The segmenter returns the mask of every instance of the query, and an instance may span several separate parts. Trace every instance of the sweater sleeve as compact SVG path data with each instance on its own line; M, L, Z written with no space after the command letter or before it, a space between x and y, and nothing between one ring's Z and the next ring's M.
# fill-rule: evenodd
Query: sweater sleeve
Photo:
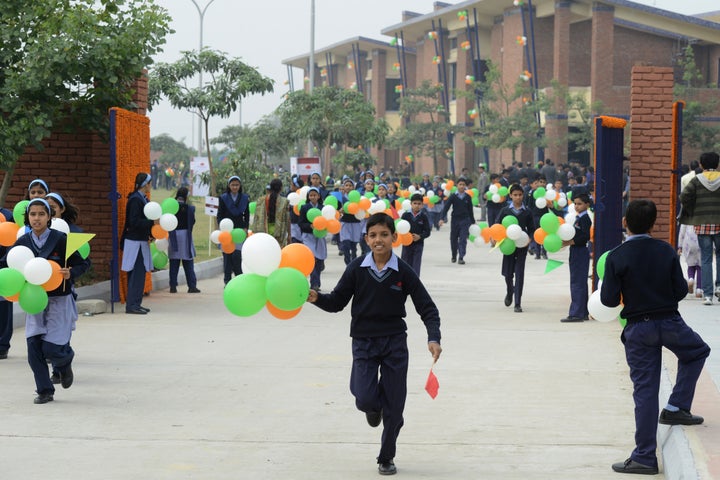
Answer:
M422 225L423 225L423 229L421 235L422 239L425 239L429 237L431 233L432 226L427 215L423 212L422 214L425 218L425 220Z
M318 293L318 298L314 305L323 310L331 313L342 311L347 305L355 293L356 285L356 272L359 268L360 261L362 256L352 262L348 266L332 292L326 294Z
M621 281L617 267L612 258L612 251L606 259L604 276L600 295L602 304L611 308L619 305L621 300L621 290L622 286Z

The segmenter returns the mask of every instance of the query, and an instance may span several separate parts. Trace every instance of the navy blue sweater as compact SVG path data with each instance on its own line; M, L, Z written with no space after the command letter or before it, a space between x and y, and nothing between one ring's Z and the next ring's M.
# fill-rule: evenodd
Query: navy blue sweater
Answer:
M592 221L589 214L585 213L587 214L577 216L573 225L575 229L575 235L573 238L574 244L570 247L586 247L587 243L590 239L590 233L592 225Z
M469 194L465 193L463 198L460 198L456 193L452 193L446 200L442 212L442 217L443 221L446 221L448 212L451 207L453 208L452 218L451 222L455 222L467 220L474 222L474 214L473 210L472 199Z
M431 233L431 223L425 211L422 209L416 217L411 211L403 213L402 218L410 223L410 234L418 234L421 238L420 240L413 243L418 244L422 244L425 238L429 237Z
M607 256L601 294L602 304L612 307L620 304L621 298L624 305L621 315L630 322L637 321L650 314L660 314L677 312L678 304L688 293L687 283L684 277L677 253L668 243L649 237L640 237L627 241L614 249Z
M328 294L319 294L315 305L328 312L338 312L344 309L352 297L350 337L373 337L393 335L407 331L405 301L410 296L417 312L425 325L429 341L441 342L439 311L418 276L407 263L398 258L398 271L388 268L379 275L371 267L360 267L366 256L360 256L349 264L333 291Z

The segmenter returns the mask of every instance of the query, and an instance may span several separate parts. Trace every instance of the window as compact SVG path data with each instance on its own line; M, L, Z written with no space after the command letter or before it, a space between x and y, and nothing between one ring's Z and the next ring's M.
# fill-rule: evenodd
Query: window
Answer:
M450 100L456 100L456 91L459 87L457 83L457 63L451 63L447 65L449 70L448 73L448 84L450 92Z
M366 71L368 71L368 72L372 70L372 59L367 59L366 62Z
M396 87L401 85L401 79L386 79L386 103L385 107L386 111L395 111L399 110L399 103L401 95L400 91L396 91Z
M457 37L452 37L454 38L449 38L449 46L450 50L455 49L457 49Z

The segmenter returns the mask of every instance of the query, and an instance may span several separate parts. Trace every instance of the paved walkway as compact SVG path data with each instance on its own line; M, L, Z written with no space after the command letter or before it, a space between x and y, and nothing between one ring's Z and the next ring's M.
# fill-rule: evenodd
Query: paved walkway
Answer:
M77 353L74 365L75 383L70 390L59 389L52 404L33 405L34 387L22 340L22 330L17 330L9 359L0 362L0 475L8 480L49 477L56 479L375 479L380 430L368 427L348 390L350 362L349 313L328 314L309 304L293 319L281 322L264 312L248 319L231 316L223 306L221 276L200 280L200 295L155 291L144 303L153 310L148 316L108 314L80 318L72 343ZM504 286L500 272L500 252L471 246L464 266L450 263L447 226L427 240L422 277L441 310L444 353L434 370L440 381L440 395L433 401L423 389L431 362L423 325L408 302L409 343L411 352L408 401L396 459L399 479L619 479L609 466L626 458L633 447L634 422L631 389L617 323L560 324L569 303L567 264L545 276L545 262L528 259L523 314L503 306ZM720 478L718 459L720 435L720 348L719 305L708 307L687 299L681 306L689 321L716 349L704 372L693 411L706 417L704 426L689 428L660 426L661 437L667 437L663 478ZM332 245L322 288L332 288L345 266ZM566 262L567 252L552 256Z

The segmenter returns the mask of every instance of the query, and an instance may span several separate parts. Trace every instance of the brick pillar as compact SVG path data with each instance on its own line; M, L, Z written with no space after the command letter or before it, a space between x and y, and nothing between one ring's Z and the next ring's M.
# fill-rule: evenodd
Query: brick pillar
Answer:
M386 100L388 92L386 90L387 66L387 56L386 51L377 49L371 52L372 64L371 81L372 89L370 101L375 107L376 111L377 118L383 118L386 113ZM370 153L378 158L378 165L384 165L384 156L383 152L375 147L372 147Z
M614 47L614 7L594 2L592 9L591 67L591 102L611 98L614 81L613 55Z
M454 128L454 150L455 172L458 176L465 166L470 172L474 172L473 159L474 150L472 144L464 140L470 133L467 126L473 126L473 120L468 116L467 111L475 105L474 99L470 99L457 94L456 101L456 116ZM465 30L462 33L458 33L457 40L456 74L457 80L457 85L448 85L451 92L453 88L462 91L470 91L472 90L465 82L466 75L473 75L471 60L470 50L466 51L459 46L468 39Z
M567 87L569 83L570 27L570 1L557 1L555 5L553 51L553 78L561 85ZM555 113L546 116L546 135L549 141L546 157L552 159L557 164L567 163L568 157L568 144L567 140L568 124L567 106L564 97L557 96L553 106Z
M632 142L630 164L631 190L630 195L631 199L649 198L657 204L658 214L653 233L655 237L669 241L671 169L672 110L673 100L673 69L669 67L633 66L631 80L631 134Z

